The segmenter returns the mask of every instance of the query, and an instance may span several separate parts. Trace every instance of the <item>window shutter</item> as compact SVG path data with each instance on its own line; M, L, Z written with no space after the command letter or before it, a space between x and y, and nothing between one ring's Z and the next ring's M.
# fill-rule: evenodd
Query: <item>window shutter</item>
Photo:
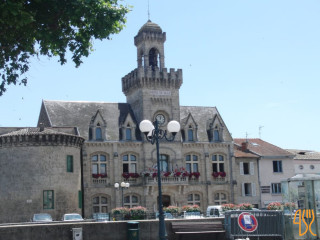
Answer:
M252 162L250 162L250 175L254 175L254 163Z
M243 162L240 162L240 175L244 175L243 164Z
M245 196L245 187L243 182L242 185L242 196Z
M255 183L251 183L252 189L252 196L256 196L256 184Z

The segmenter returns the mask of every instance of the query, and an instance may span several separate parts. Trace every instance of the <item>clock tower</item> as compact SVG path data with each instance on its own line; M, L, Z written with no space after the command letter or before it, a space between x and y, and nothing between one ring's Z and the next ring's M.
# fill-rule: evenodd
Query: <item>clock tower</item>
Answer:
M122 78L122 92L126 95L127 101L131 106L138 123L143 120L146 119L153 121L157 119L162 125L166 125L171 120L180 120L179 90L183 80L181 69L176 70L172 68L169 70L165 67L164 44L166 37L166 33L161 30L160 26L148 20L148 22L143 25L134 39L134 43L137 48L137 68Z

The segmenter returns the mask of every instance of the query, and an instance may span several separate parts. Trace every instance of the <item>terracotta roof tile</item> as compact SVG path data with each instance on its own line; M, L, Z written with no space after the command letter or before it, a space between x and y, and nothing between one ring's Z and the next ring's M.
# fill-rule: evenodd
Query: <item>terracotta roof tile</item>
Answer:
M250 151L260 156L280 156L278 157L285 156L293 156L293 154L292 153L272 144L269 143L257 138L251 138L247 139L241 138L234 138L234 143L239 146L240 146L247 141L248 142L248 146L247 146Z

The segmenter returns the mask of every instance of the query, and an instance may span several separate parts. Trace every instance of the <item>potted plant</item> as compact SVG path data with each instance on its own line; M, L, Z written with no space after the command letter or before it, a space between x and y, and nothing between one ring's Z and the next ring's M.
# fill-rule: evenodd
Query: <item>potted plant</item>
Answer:
M243 204L239 204L238 207L240 210L252 210L253 209L253 205L250 203L241 203Z
M237 205L230 203L229 204L225 204L221 205L222 211L235 210L237 209Z
M145 218L145 213L146 215L147 210L146 208L141 206L137 206L137 207L130 208L130 219L133 220L141 220Z
M212 176L215 178L217 178L219 176L219 172L212 172Z
M282 206L283 207L281 203L279 202L273 202L269 204L268 203L267 210L282 210Z

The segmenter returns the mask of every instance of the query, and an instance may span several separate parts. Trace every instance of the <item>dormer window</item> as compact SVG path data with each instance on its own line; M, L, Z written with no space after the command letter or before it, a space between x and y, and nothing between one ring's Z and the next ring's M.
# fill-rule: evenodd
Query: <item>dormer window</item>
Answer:
M132 140L132 131L130 125L131 124L128 124L125 132L126 136L125 135L126 140Z
M192 126L190 125L188 129L188 141L194 141L194 132Z
M216 126L213 132L213 138L215 142L219 142L220 141L220 137L218 127Z
M100 123L98 123L95 130L96 140L102 140L102 131L100 125Z

